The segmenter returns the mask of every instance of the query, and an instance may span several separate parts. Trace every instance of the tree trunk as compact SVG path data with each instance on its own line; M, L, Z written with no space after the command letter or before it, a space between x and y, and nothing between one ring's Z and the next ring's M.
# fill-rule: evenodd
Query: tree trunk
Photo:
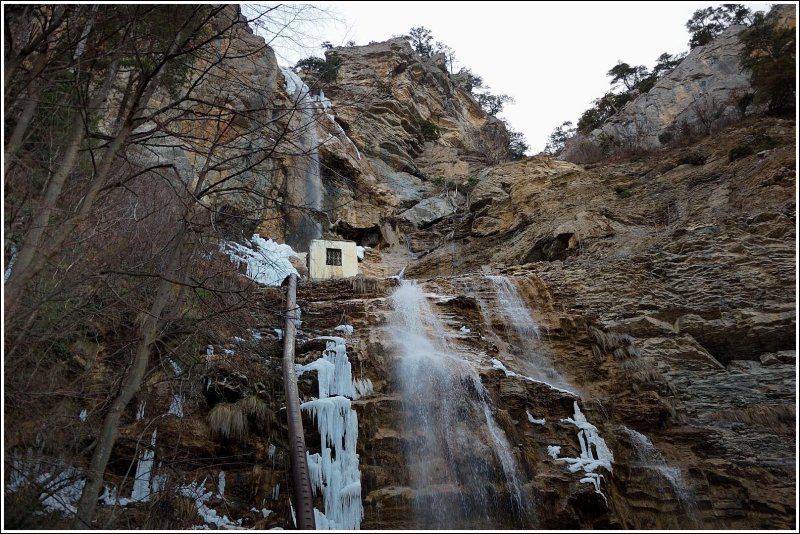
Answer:
M4 171L7 180L9 170L16 154L17 150L21 147L24 136L37 108L39 96L46 84L46 80L38 80L36 79L45 68L47 61L47 56L45 52L41 52L37 58L31 82L27 94L27 100L18 118L11 135L4 148Z
M113 400L100 430L87 474L87 479L78 506L73 528L83 530L91 528L93 514L97 504L105 470L116 438L120 420L126 407L140 388L148 366L151 349L158 336L158 331L162 324L162 315L167 304L174 285L168 278L179 274L181 258L188 231L187 224L183 223L176 236L173 248L170 253L166 277L160 281L154 301L141 323L140 332L141 337L130 369L124 378L118 396Z
M289 430L289 441L292 472L294 503L296 511L297 528L303 530L315 530L313 499L307 460L306 448L302 421L294 359L297 312L296 305L296 275L290 273L288 280L287 304L284 337L283 368L287 415Z
M162 64L159 69L148 82L146 86L137 88L137 96L131 104L123 124L106 150L94 176L89 190L78 205L77 214L58 227L56 234L48 241L46 249L42 246L41 239L64 184L66 178L75 162L75 157L85 135L82 119L80 122L81 130L80 142L75 143L75 137L67 152L72 155L69 166L62 165L48 186L43 204L26 236L9 280L5 285L5 310L7 314L12 314L25 287L43 268L50 256L57 252L92 207L95 199L104 186L118 152L127 141L134 128L135 117L138 112L146 110L164 74L166 64ZM102 89L98 93L87 110L87 114L105 101L118 67L118 61L114 60ZM174 53L182 37L182 33L178 32L167 53L167 57Z
M34 269L32 264L36 262L42 265L46 259L41 253L42 238L61 195L65 183L75 165L78 153L86 136L85 117L79 112L74 118L71 129L70 138L64 157L58 164L58 169L49 182L42 199L35 211L35 215L26 233L9 280L5 285L5 305L6 313L12 313L23 289L36 275L40 269ZM117 70L118 62L115 61L110 68L103 86L95 95L86 111L87 115L100 106L106 99Z

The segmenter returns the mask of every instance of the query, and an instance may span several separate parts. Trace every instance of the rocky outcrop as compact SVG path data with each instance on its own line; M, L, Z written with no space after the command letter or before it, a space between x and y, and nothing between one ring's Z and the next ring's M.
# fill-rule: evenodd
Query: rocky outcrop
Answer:
M414 226L424 226L452 212L440 194L446 183L464 184L483 167L507 158L508 136L502 122L484 112L467 91L455 82L436 58L423 58L412 50L405 38L364 46L335 48L325 54L338 64L335 81L324 82L307 77L310 84L325 91L316 100L316 124L323 191L320 219L323 227L344 237L357 239L367 233L376 234L384 245L391 242L393 237L383 234L384 221L396 216ZM289 155L274 178L276 193L275 209L280 211L282 184L289 183L296 157ZM267 219L261 230L271 235L283 235L286 230L278 221ZM278 98L288 109L292 103L279 86Z
M749 74L743 71L738 58L742 48L739 35L745 26L736 26L728 29L711 43L693 49L685 59L667 75L662 78L646 93L640 95L626 105L606 123L586 136L579 135L569 141L562 156L567 161L585 161L583 154L591 151L586 145L632 148L653 148L662 146L663 134L668 131L675 137L690 131L707 133L719 125L737 116L737 100L751 89Z
M327 53L328 57L335 55L341 59L336 83L325 90L334 104L337 117L351 138L366 156L386 162L392 169L423 177L440 176L447 180L463 181L480 165L484 165L497 155L491 151L505 148L507 144L506 130L499 120L485 114L469 93L454 83L445 69L432 58L426 60L414 52L405 38L396 38L385 42L355 47L337 48Z
M705 135L739 119L743 111L737 107L742 97L753 90L749 72L744 69L739 60L743 47L739 36L746 26L732 26L708 44L694 48L681 63L659 81L647 92L636 97L600 127L586 135L578 135L569 140L561 156L564 160L584 163L598 160L602 154L617 150L648 149L661 147L672 139L697 134ZM793 28L796 24L796 5L778 5L767 15L777 26Z

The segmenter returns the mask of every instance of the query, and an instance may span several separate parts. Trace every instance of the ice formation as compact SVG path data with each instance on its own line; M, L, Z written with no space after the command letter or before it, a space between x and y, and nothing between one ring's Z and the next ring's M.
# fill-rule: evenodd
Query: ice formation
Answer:
M334 328L335 331L343 333L345 335L352 335L354 331L354 329L352 325L348 325L344 324L346 325L339 325Z
M179 417L183 417L183 407L184 399L183 395L177 394L172 396L171 404L167 413Z
M595 487L595 491L606 499L600 488L600 480L604 477L595 471L600 468L604 468L610 473L612 472L613 454L599 434L597 428L586 420L579 407L577 401L574 401L574 414L572 418L565 418L560 421L573 424L578 428L578 439L581 451L578 458L558 457L561 449L553 446L548 447L548 454L558 461L566 463L569 471L574 473L581 470L586 475L580 479L580 483L591 483Z
M251 239L242 244L231 242L225 242L222 246L222 251L227 254L236 265L246 264L246 276L258 283L269 286L279 286L289 274L295 274L299 276L297 271L289 261L289 257L294 256L296 252L288 245L276 243L270 239L265 239L255 233Z
M535 424L541 425L545 425L546 422L544 418L538 419L533 416L530 412L526 410L527 417L529 422Z
M359 392L368 390L366 381L354 382L344 340L339 337L324 337L326 348L321 358L309 364L297 367L299 375L315 369L318 374L319 398L303 403L300 408L311 414L320 434L320 453L308 454L308 463L313 492L322 494L325 507L324 513L315 509L316 529L335 529L358 530L363 516L363 509L361 501L361 476L359 468L359 459L356 449L358 433L357 413L351 408L351 399L358 396Z
M136 472L133 484L133 489L130 500L140 502L149 500L151 492L151 482L155 452L154 451L156 442L157 430L154 430L151 438L150 447L141 449L139 453Z

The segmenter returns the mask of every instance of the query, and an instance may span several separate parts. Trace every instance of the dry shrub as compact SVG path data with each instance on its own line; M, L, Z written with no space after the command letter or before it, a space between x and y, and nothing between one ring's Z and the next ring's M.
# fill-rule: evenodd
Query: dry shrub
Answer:
M220 402L213 407L209 413L209 424L214 434L226 440L231 440L244 441L248 434L248 426L246 417L238 403L232 403Z
M616 360L624 360L630 358L637 358L641 355L633 337L627 334L623 334L616 332L606 332L592 326L590 329L592 335L599 346L604 352L612 354ZM593 348L593 352L598 359L603 359L599 349Z
M251 417L257 422L261 424L269 424L272 418L272 411L271 411L268 403L256 395L249 395L239 400L236 404L240 407L241 411Z

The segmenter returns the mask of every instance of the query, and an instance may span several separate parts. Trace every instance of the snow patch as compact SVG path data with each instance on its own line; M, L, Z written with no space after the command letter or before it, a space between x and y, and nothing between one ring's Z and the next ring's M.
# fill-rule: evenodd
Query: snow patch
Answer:
M176 417L183 417L183 407L184 399L183 395L177 394L172 396L171 403L167 414L178 416Z
M560 454L561 450L560 446L559 446L552 445L548 446L547 451L548 455L552 457L553 459L557 459Z
M354 331L354 329L352 325L339 325L334 328L335 331L341 332L345 335L352 335Z
M81 471L69 465L57 474L47 471L43 471L39 462L33 460L33 449L28 449L25 456L15 450L11 455L10 462L9 483L4 487L7 494L14 493L31 483L37 490L41 490L39 500L45 513L56 512L66 516L74 515L77 511L77 504L81 496L85 483Z
M222 252L226 253L237 267L242 264L246 265L246 276L258 283L269 286L280 286L284 279L291 274L300 275L289 261L289 257L296 255L295 251L288 245L276 243L270 239L265 239L255 233L251 239L242 244L231 242L224 242L221 246Z
M53 512L58 512L63 515L70 516L76 514L77 510L77 504L80 499L86 481L80 477L80 471L73 467L68 467L53 479L50 474L46 473L39 476L37 480L44 490L40 495L39 499L46 513Z
M221 516L214 509L207 507L206 502L212 495L211 491L205 491L205 479L201 484L196 481L178 488L178 493L194 500L198 514L203 520L205 524L201 529L208 529L207 525L213 525L220 529L241 529L242 519L233 521L225 515Z
M123 497L118 496L116 487L110 487L106 485L102 494L99 499L104 505L109 506L117 506L124 507L134 501L130 499Z
M545 425L545 421L546 422L544 418L538 419L534 418L534 417L530 412L526 410L527 418L530 423L541 425Z

